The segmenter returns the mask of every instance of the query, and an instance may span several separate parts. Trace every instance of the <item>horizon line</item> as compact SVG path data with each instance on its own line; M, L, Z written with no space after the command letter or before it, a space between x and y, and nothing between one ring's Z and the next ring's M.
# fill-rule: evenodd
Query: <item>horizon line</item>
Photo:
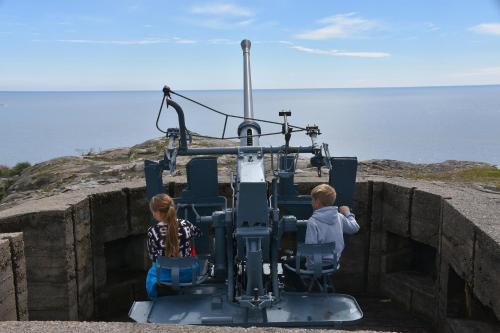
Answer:
M309 87L301 88L253 88L252 91L271 90L331 90L336 89L340 90L353 89L400 89L423 88L442 88L465 87L477 87L500 86L500 82L495 84L468 84L446 85L442 85L402 86L377 86L355 87L323 87L313 88ZM148 92L161 91L161 89L119 89L115 90L0 90L0 93L96 93L127 92ZM179 91L242 91L244 88L221 88L219 89L175 89Z

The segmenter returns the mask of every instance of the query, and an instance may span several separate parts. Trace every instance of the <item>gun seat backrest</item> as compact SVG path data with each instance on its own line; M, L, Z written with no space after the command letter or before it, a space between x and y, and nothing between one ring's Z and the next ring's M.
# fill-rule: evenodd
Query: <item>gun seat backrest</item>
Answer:
M204 282L208 277L208 261L206 258L196 257L168 257L162 256L157 258L157 267L158 285L168 286L178 290L181 287L189 287L198 285ZM182 269L191 269L191 282L181 282L180 279ZM170 269L170 281L161 281L161 269Z
M304 278L309 278L310 280L308 291L310 291L316 282L319 286L321 291L326 291L330 288L333 289L332 285L328 283L328 279L340 268L337 255L335 251L335 242L330 243L316 244L309 244L299 243L297 246L297 250L295 260L295 266L293 267L288 264L283 265L288 269L294 271L304 280ZM305 270L300 267L301 258L311 258L312 266L306 266ZM333 259L325 264L323 260L324 256L333 256Z

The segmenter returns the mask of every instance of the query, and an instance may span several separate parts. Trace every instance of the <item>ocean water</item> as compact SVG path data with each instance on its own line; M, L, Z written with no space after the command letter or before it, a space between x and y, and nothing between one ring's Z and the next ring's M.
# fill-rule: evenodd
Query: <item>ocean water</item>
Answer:
M500 165L500 85L463 87L338 89L254 90L254 117L279 121L278 112L284 109L293 111L289 122L297 125L318 124L321 130L320 141L329 143L332 156L357 156L360 160L373 159L395 159L413 162L437 162L449 159L482 161ZM161 91L121 92L0 92L0 164L11 166L20 161L35 163L59 156L77 155L92 149L96 151L114 147L129 146L162 135L155 128L156 117L162 96ZM187 126L190 130L207 135L221 135L224 122L224 118L174 96L174 100L181 104L185 112ZM242 116L243 95L239 90L218 91L183 91L182 93L222 111ZM169 108L163 113L160 123L163 128L178 127L175 112ZM294 133L290 142L294 145L307 145L311 143L304 133ZM283 136L261 138L261 143L274 146L284 144ZM227 135L235 135L239 120L229 120ZM263 132L280 131L280 126L263 125Z

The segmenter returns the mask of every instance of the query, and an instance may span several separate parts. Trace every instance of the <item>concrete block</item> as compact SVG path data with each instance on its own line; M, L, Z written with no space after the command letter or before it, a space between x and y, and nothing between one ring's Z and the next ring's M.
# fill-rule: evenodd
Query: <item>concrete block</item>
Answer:
M371 203L367 202L371 199L371 193L370 193L372 186L367 182L357 182L356 187L353 207L350 208L355 215L358 223L360 227L360 229L357 234L356 234L351 237L358 237L363 239L366 246L365 251L366 255L368 252L369 240L371 224L370 216L371 214Z
M133 294L134 292L133 299L136 301L148 301L150 300L145 287L146 272L143 279L138 279L138 281L133 283Z
M500 319L500 245L488 235L482 231L478 229L475 243L474 276L473 292L481 303L492 309L498 319Z
M444 322L442 332L449 333L467 333L471 332L480 333L495 333L500 332L500 325L498 324L479 321L473 320L455 319L451 318L447 318Z
M147 254L147 248L146 244L147 240L147 236L145 234L141 235L130 237L130 241L128 242L124 256L125 255L128 267L132 270L147 271L151 265L150 260Z
M92 318L94 313L93 286L92 242L91 237L91 219L90 200L87 198L72 206L73 212L75 257L76 271L76 281L78 288L78 320L88 320Z
M409 229L410 205L413 189L389 183L385 183L383 193L384 198L383 201L383 228L388 231L392 232L405 237L409 237Z
M0 234L0 238L9 240L9 242L11 253L13 276L14 280L16 304L17 316L17 320L29 320L28 311L28 297L26 265L24 250L23 233L6 233L4 234Z
M364 182L357 182L355 186L354 198L353 207L351 209L356 215L356 219L364 220L369 217L371 204L369 201L371 198L371 183L366 181ZM369 221L366 221L366 226L369 227ZM364 228L365 231L368 228ZM359 230L363 232L363 229Z
M68 263L75 259L74 258L71 253L54 253L50 255L34 253L26 256L26 264L28 280L28 284L32 282L45 282L58 283L70 279L74 279L76 274L74 267L69 267Z
M91 216L93 240L99 243L102 243L117 239L123 238L127 236L129 232L127 210L127 196L124 190L94 194L90 198Z
M408 310L414 313L424 317L428 320L434 321L436 317L437 304L436 293L436 288L433 281L428 277L413 273L414 272L396 272L398 273L382 274L381 277L381 286L384 293L392 299L401 304Z
M370 229L369 250L367 283L367 287L366 289L368 293L372 294L380 289L379 282L381 261L382 243L383 233L382 228L383 206L383 192L384 182L371 182L371 201L370 224L369 222Z
M381 259L381 272L385 273L389 273L401 271L410 269L411 264L410 260L411 260L411 249L401 249L390 253L382 254Z
M122 316L127 313L134 299L134 284L140 283L139 281L133 280L128 280L120 283L109 285L106 288L99 296L98 303L99 301L99 319L111 319ZM143 278L141 282L145 282Z
M24 239L26 263L26 269L28 292L28 310L30 319L46 320L55 318L31 317L31 310L45 310L32 301L39 295L44 295L44 305L46 309L58 307L61 314L57 317L77 320L77 314L73 305L77 303L77 295L76 280L73 223L71 209L63 211L44 211L19 215L11 218L3 219L0 225L0 231L14 232L22 230ZM65 297L55 297L50 293L46 293L42 283L57 283L64 293Z
M348 293L360 293L364 292L365 286L365 264L366 248L367 244L364 240L363 234L357 234L355 235L344 235L345 247L340 262L340 270L335 274L333 278L336 290Z
M431 246L437 249L438 241L439 229L441 218L441 196L416 189L414 192L413 196L410 221L410 234L412 239Z
M371 189L372 193L371 194L371 213L370 211L371 219L370 228L372 232L379 232L383 230L382 224L383 220L384 196L384 188L385 182L372 182Z
M0 320L17 320L16 300L15 293L14 277L12 263L10 244L9 239L0 239L0 283L2 287L0 289Z
M473 270L474 235L475 231L474 224L462 215L448 202L444 200L443 205L442 220L441 257L446 259L454 269L458 275L465 279L470 284L472 284Z
M106 284L106 261L105 257L104 246L100 246L98 251L94 250L93 268L94 276L94 286L96 294L100 292L102 287Z
M381 243L382 251L384 253L389 253L396 252L403 249L411 249L411 241L409 238L398 235L391 232L384 232Z
M403 237L393 233L383 232L381 239L381 246L382 250L380 262L380 270L384 273L389 273L407 270L411 269L412 252L411 245L411 241L409 238Z
M438 300L436 295L437 287L432 279L428 277L415 275L407 280L411 285L412 291L411 310L412 312L424 317L431 322L435 322L437 318Z
M30 320L37 321L55 321L53 320L67 321L68 319L66 313L67 315L67 309L63 308L50 308L52 309L43 310L39 310L33 309L29 311L30 315Z
M129 215L130 213L130 230L129 234L146 234L149 223L151 216L148 203L146 194L146 190L143 186L139 188L132 188L128 189Z
M406 310L410 310L411 304L412 291L409 287L400 277L397 272L390 274L381 274L380 279L380 286L382 293L389 297L396 302L402 305Z
M447 316L447 294L448 284L449 264L444 260L442 260L438 269L438 275L437 298L437 316L440 323L444 322Z
M35 283L31 283L30 287L36 288L37 293L29 293L30 309L37 310L42 310L52 308L61 308L69 306L68 301L67 303L68 293L67 286L64 282L62 283L37 282ZM57 299L57 302L53 301Z
M342 265L339 272L333 276L332 280L336 292L340 293L355 294L359 294L364 292L365 288L365 278L362 274L356 273L351 273L342 271Z
M369 240L370 231L369 216L368 210L369 206L366 202L369 197L369 187L367 182L356 184L356 192L354 203L354 207L350 207L356 215L356 219L360 227L359 233L352 235L344 235L345 246L340 263L341 268L338 273L334 276L334 280L337 290L354 293L360 293L365 291L365 278L368 262Z

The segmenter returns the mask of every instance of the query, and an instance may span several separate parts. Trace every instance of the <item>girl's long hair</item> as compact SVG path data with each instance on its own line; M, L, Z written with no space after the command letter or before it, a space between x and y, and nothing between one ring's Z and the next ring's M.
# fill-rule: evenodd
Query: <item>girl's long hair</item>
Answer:
M165 255L171 257L179 257L179 246L178 225L175 204L170 196L163 194L156 194L151 200L149 204L151 212L158 212L160 216L162 222L166 223L167 227L167 232L165 238Z

